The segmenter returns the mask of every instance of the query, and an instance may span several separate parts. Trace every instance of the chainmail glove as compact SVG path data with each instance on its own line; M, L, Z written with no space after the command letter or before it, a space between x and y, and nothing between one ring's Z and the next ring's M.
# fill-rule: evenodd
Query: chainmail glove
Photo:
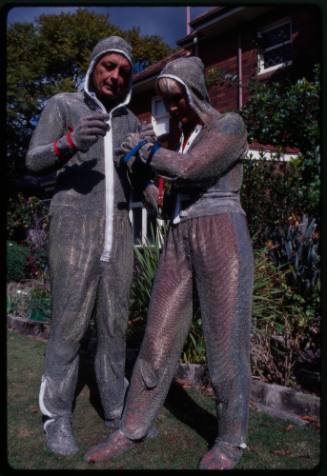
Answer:
M71 134L72 139L74 144L79 151L85 152L98 140L99 136L105 136L109 128L108 124L105 121L109 119L109 115L101 112L98 112L82 117L79 121L75 129Z
M133 154L133 150L142 140L140 133L136 132L135 133L131 133L126 136L123 140L118 151L118 155L122 157L130 173L133 174L134 172L134 168L135 162L137 158L137 153Z
M133 149L143 140L151 145L157 142L157 138L155 134L154 130L151 124L145 123L142 124L140 132L129 133L123 140L120 146L120 153L125 155Z
M136 132L132 133L129 133L123 140L120 146L120 150L123 156L124 155L125 155L131 151L142 139L140 133Z

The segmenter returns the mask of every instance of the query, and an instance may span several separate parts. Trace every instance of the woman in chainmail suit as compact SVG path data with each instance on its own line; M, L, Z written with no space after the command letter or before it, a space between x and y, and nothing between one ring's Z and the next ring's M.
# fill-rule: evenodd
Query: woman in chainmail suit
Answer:
M153 288L144 339L134 369L120 428L105 441L89 450L86 455L86 461L94 462L112 458L133 447L146 436L166 397L191 324L192 317L193 285L195 283L199 298L210 377L216 395L218 427L216 442L200 463L200 469L225 469L235 467L246 445L250 380L249 344L254 265L252 248L245 215L240 203L240 190L242 179L242 160L247 150L247 133L241 117L235 113L220 114L209 104L201 60L195 56L176 60L166 65L157 80L157 87L170 114L179 120L182 131L179 152L160 148L152 141L143 141L139 134L129 134L121 146L124 152L139 150L129 163L143 161L158 174L171 180L176 198L175 209L159 264Z

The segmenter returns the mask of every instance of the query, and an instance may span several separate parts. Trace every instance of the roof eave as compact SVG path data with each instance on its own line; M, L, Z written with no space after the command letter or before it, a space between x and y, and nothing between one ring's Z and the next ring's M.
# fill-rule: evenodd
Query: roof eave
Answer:
M157 76L157 74L154 74L138 82L133 83L133 94L136 93L142 92L150 88L154 85L155 80Z
M226 10L217 10L206 19L196 22L196 19L190 24L194 29L190 34L181 39L176 42L179 47L186 48L192 46L193 40L198 34L203 37L217 36L242 23L247 22L255 18L259 15L271 9L272 7L263 6L243 7L242 6Z
M178 57L186 56L190 54L187 50L181 49L176 52L167 56L161 60L145 69L145 70L141 72L136 74L133 78L133 90L136 90L137 92L145 90L153 84L155 79L158 75L164 66L170 61Z

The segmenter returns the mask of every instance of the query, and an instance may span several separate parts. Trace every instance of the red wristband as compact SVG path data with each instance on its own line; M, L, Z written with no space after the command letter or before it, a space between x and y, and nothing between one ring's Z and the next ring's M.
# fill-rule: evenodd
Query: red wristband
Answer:
M71 136L71 131L73 131L73 129L69 128L69 130L66 135L67 140L68 144L72 150L73 149L76 150L77 148L73 141L73 140Z
M63 160L63 158L58 147L57 142L55 142L51 145L53 145L53 149L56 156L61 160Z

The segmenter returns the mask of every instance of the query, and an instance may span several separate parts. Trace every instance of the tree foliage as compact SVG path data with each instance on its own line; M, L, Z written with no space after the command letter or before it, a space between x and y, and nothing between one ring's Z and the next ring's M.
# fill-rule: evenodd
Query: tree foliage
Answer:
M131 43L133 49L136 62L145 61L150 64L159 60L171 52L171 48L157 35L150 35L142 36L139 27L124 31L110 22L109 15L94 13L80 7L75 13L61 13L57 15L41 15L34 24L28 23L15 23L8 28L7 40L7 144L8 172L10 176L20 175L24 170L24 158L31 135L46 100L53 95L60 91L73 92L80 86L88 65L91 51L97 42L104 38L113 34L121 36Z

